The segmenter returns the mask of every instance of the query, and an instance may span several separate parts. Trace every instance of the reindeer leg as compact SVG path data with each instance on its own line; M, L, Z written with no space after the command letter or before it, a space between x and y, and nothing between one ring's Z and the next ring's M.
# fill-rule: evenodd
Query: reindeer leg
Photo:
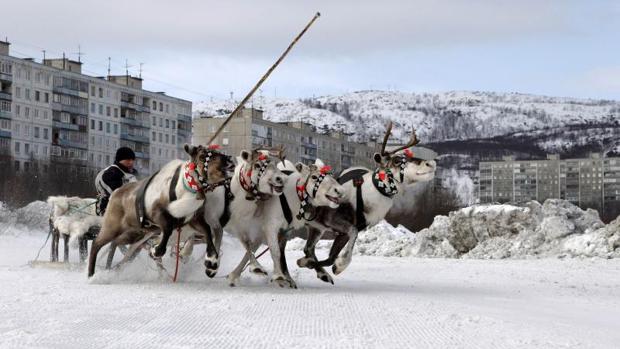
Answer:
M195 229L202 233L205 238L206 242L206 251L204 264L205 268L205 273L209 278L213 278L217 273L219 266L219 252L214 242L213 235L211 228L207 223L203 216L199 215L192 220L191 226Z
M288 278L284 273L281 263L281 258L285 258L283 254L280 250L280 247L278 239L279 231L279 227L275 227L271 228L267 228L267 232L263 232L263 236L267 236L267 242L269 249L273 262L274 273L273 273L271 281L274 282L274 281L281 287L285 287L296 288L296 286L292 279Z
M315 265L309 266L313 268L318 266L323 267L332 265L335 261L339 254L345 246L349 240L349 236L345 234L337 234L333 242L327 259L321 261L317 261Z
M232 272L228 274L227 279L229 283L229 286L233 287L238 285L240 276L250 258L250 252L248 251L247 250L245 254L238 265Z
M52 228L52 235L51 254L50 256L51 262L58 262L59 237L60 233L59 232L56 228Z
M63 237L64 245L63 243L64 251L63 262L65 263L69 263L69 235L63 235Z
M285 250L288 240L287 236L287 232L281 229L277 236L280 253L280 266L284 274L287 278L291 288L298 288L295 282L289 273L285 254Z
M110 244L106 264L106 269L111 269L115 253L117 246L116 242L112 241Z
M151 257L156 258L160 258L164 256L174 227L175 218L167 212L163 211L161 216L156 219L157 225L162 228L162 236L161 240L158 245L153 247L150 251Z
M323 267L317 264L317 258L315 253L315 249L316 245L320 239L323 234L320 230L313 228L309 227L308 235L308 239L305 247L304 248L305 257L298 260L297 263L300 267L312 268L310 265L312 265L317 274L317 278L325 282L329 283L334 284L333 278L329 274Z
M118 232L111 232L109 233L105 231L105 227L102 227L101 232L93 242L91 249L89 258L88 271L88 276L89 278L93 276L95 271L97 255L100 249L108 243L115 239L119 235Z
M260 264L256 258L255 254L256 250L260 247L261 243L259 242L250 242L245 240L241 242L244 247L249 254L249 265L248 263L249 271L252 273L263 276L267 276L268 274L264 267Z
M337 275L344 271L349 264L351 263L354 246L358 235L358 232L356 228L352 227L348 232L349 240L346 246L344 253L338 257L335 261L334 265L332 267L332 271Z

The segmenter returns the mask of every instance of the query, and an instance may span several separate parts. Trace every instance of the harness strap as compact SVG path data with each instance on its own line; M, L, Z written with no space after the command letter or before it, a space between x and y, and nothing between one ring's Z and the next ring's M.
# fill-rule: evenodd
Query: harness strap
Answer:
M358 231L363 231L368 225L364 213L364 203L362 193L362 186L365 180L361 177L359 178L353 179L353 184L356 188L356 208L355 217L356 227Z
M154 177L160 172L158 170L141 183L139 187L136 195L135 206L138 222L142 228L148 227L149 223L146 211L145 196L146 190Z
M176 200L177 199L176 192L176 185L178 181L180 176L180 172L182 165L179 165L175 171L174 176L173 176L170 184L169 193L169 201L172 202Z
M286 220L289 225L292 223L293 219L292 212L288 203L285 195L283 194L282 194L278 197L280 198L280 202L284 216Z

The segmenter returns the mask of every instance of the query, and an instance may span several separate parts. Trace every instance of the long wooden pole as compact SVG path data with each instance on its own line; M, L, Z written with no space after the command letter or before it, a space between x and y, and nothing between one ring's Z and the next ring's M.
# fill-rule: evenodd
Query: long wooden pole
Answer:
M320 17L320 13L318 11L311 20L299 34L298 34L279 58L269 69L256 84L233 111L220 126L208 141L207 145L210 145L213 141L225 127L229 122L243 107L248 101L255 92L263 83L286 56L297 42L305 33L315 21L317 19Z

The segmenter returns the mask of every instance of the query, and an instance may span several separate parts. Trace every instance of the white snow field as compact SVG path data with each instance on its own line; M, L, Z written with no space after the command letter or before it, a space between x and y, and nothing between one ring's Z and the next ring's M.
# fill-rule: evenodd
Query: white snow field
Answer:
M240 287L229 288L224 277L236 264L241 254L240 244L228 237L224 241L222 267L214 280L204 276L201 260L204 245L197 245L192 260L181 266L180 279L176 284L156 269L153 262L143 255L120 271L106 272L101 266L105 259L101 257L96 276L89 281L83 266L77 265L77 251L71 250L72 267L32 267L28 264L45 240L44 224L36 224L29 214L11 213L0 207L0 244L0 348L272 348L276 347L299 348L619 348L620 339L620 259L592 257L525 259L472 259L398 257L415 245L404 229L390 229L383 223L374 235L360 236L360 247L349 268L335 278L335 285L320 282L312 271L297 268L294 261L301 255L293 241L289 255L289 265L300 289L280 289L262 277L244 274ZM164 261L169 271L173 270L173 260L167 256ZM268 253L259 260L270 270ZM39 258L48 261L49 243ZM41 204L30 204L44 217Z

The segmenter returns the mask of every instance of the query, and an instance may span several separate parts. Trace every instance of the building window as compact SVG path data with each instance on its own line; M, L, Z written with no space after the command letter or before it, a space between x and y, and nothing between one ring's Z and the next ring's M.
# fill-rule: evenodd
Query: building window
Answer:
M90 111L92 111L90 112L94 114L96 112L96 108L95 103L91 103L90 107L91 105Z
M155 141L156 141L156 132L152 132L152 140Z
M90 121L91 128L90 126L91 130L95 130L95 121L96 120L92 119Z
M99 94L99 98L103 98L103 89L101 88L98 89Z
M100 104L99 103L98 108L99 115L103 115L103 106L104 105Z
M35 91L35 101L38 101L36 102L40 101L40 91Z
M167 103L165 107L166 107L166 113L169 113L169 106Z
M114 117L117 118L118 118L118 108L114 108Z
M169 136L167 133L165 136L165 143L168 144L169 144Z
M159 127L163 127L163 118L160 118L159 121Z
M118 125L116 124L114 124L114 134L117 135L118 133Z
M152 119L152 126L157 126L157 118L153 116Z
M15 142L14 150L15 154L20 154L21 150L21 146L20 142Z
M156 111L157 109L157 103L158 102L154 101L152 103L152 109Z
M103 122L101 121L99 121L99 131L103 131Z
M166 119L165 122L165 127L168 128L169 128L170 124L168 119Z
M163 142L163 137L162 133L159 133L159 142Z
M112 107L108 106L106 108L106 116L110 117L111 115L111 108Z
M47 140L49 136L48 132L50 131L46 128L44 128L43 131L43 136L45 137L42 137L46 140Z
M227 138L223 138L222 141L222 145L227 146L229 143L229 139ZM173 139L174 141L174 137L173 135Z
M91 85L91 96L95 97L96 95L96 87L93 85Z
M161 102L159 102L159 110L162 111L163 111L163 103Z
M26 100L30 100L30 89L25 89L25 96Z
M15 171L20 171L20 163L19 161L15 161L15 163L14 161Z
M36 138L40 138L40 128L36 126L34 128L34 137Z
M49 93L45 92L47 93L44 93L44 101L45 103L49 103Z
M111 126L109 122L107 123L106 124L106 133L111 133Z
M171 128L174 129L175 129L175 121L171 121Z

